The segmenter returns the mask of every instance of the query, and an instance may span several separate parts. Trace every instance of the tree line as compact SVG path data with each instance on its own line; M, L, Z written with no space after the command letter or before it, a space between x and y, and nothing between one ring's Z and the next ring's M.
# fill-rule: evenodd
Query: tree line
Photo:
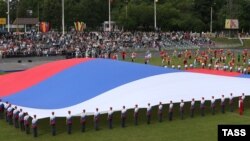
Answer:
M157 5L157 25L161 30L172 31L194 31L203 32L209 31L210 25L211 7L213 11L213 31L219 31L224 30L225 23L225 19L239 19L240 27L240 31L250 31L250 1L248 0L158 0ZM111 0L111 10L112 20L117 22L118 25L126 30L154 30L154 0ZM65 0L65 24L67 29L72 26L73 26L75 21L82 21L86 23L88 29L95 30L100 27L103 22L108 20L108 0ZM10 20L12 24L16 17L39 17L39 21L48 21L54 29L61 29L61 16L62 7L61 0L12 0L10 3ZM0 0L0 17L7 17L7 0ZM32 11L32 13L27 11Z

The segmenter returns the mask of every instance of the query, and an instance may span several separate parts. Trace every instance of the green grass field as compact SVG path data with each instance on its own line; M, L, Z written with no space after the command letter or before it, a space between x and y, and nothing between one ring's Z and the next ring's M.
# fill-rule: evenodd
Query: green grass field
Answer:
M220 38L211 38L213 41L219 44L240 44L240 43L239 39L231 39L219 37Z
M0 72L0 75L6 74L4 72Z
M217 44L226 45L239 44L240 44L240 43L239 39L233 39L223 38L219 37L221 38L210 38ZM243 47L244 48L250 48L250 39L243 39L244 44ZM239 48L243 48L241 47L236 47Z
M244 45L244 47L249 48L250 48L250 39L245 39L244 41L243 39Z
M177 65L181 65L182 69L184 69L184 67L183 63L184 57L180 58L176 57L177 58L172 58L172 62L171 65L175 65L176 69L177 67ZM158 66L162 66L162 61L160 57L152 57L150 60L150 64L153 65ZM236 60L236 65L246 67L249 65L245 64L244 65L242 58L241 58L240 62L237 62L237 57ZM144 59L142 58L137 58L135 62L138 63L144 63ZM186 60L188 61L188 64L193 64L194 60L194 58ZM232 59L229 57L228 56L225 64L228 65L228 62ZM125 60L129 62L132 60L128 58ZM201 67L201 64L197 63L197 67ZM170 66L169 66L167 67L172 67Z

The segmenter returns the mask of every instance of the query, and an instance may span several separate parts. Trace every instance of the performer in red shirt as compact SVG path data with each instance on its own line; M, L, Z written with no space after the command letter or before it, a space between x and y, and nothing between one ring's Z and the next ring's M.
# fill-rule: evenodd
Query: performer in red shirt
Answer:
M162 60L166 54L164 51L161 51L160 54Z
M243 115L243 110L244 106L243 105L243 101L241 97L239 97L239 114L242 115Z
M115 53L112 57L113 60L118 60L118 55Z
M125 60L126 56L126 52L124 50L122 53L122 59Z

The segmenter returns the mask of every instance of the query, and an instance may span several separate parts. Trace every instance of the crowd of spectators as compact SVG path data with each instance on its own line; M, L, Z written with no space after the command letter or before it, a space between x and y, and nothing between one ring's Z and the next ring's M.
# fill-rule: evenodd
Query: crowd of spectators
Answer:
M19 57L42 56L47 56L64 55L78 57L110 57L112 53L129 48L166 48L170 47L174 48L179 46L183 47L194 46L211 45L212 43L210 39L202 34L186 32L81 32L83 33L75 32L70 32L64 35L57 32L40 33L32 32L33 33L18 35L0 35L0 57L4 58L13 57Z

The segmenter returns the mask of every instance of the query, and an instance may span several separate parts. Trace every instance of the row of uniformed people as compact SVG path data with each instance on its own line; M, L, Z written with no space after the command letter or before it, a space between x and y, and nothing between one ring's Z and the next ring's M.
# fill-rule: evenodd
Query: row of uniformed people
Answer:
M219 65L215 64L214 66L214 70L219 70L219 68L223 69L224 71L228 71L232 72L234 68L231 66L223 65L225 66L219 67ZM240 73L247 74L247 68L237 67L235 67L235 71ZM184 67L183 69L187 70L187 69L191 68L190 69L194 68L194 65L193 64L187 65L186 63L183 67ZM175 68L180 70L182 67L181 65L176 65L178 66L172 65L171 68L175 69ZM210 69L212 69L212 64L209 64L206 66ZM201 66L203 69L206 67L205 63L202 63ZM165 66L166 69L168 66Z
M15 105L14 109L7 101L4 105L0 98L0 119L3 119L3 114L5 110L6 122L8 122L11 126L14 122L15 129L20 127L21 131L25 130L28 135L30 131L29 122L29 120L30 116L26 113L23 112L21 108L19 111ZM56 134L56 117L54 112L52 112L52 114L50 118L50 122L52 135L55 136ZM81 130L83 132L85 132L87 115L85 110L83 110L80 116ZM72 130L72 122L73 124L71 113L69 110L66 119L67 130L68 134L71 134ZM112 123L113 125L113 112L114 114L112 107L109 108L107 120L108 120L108 126L111 130L113 128ZM99 130L99 122L100 114L98 110L98 108L96 108L96 112L94 114L94 126L95 130ZM125 127L127 109L123 105L121 112L121 127ZM32 125L33 133L34 137L37 137L37 122L36 115L34 115L32 119ZM159 122L162 122L163 118L163 106L161 102L160 102L158 106L158 116ZM172 101L170 101L168 112L168 117L171 122L173 119L173 109L174 105ZM152 108L149 102L148 104L146 113L147 119L147 124L150 124L151 118L151 112ZM134 124L138 126L138 120L139 110L138 105L135 105L134 112ZM200 102L200 108L201 116L205 116L205 100L203 96ZM184 119L184 106L185 104L183 100L181 100L179 108L180 116L181 119ZM190 109L190 116L194 118L195 104L195 99L192 99ZM222 95L221 100L221 112L225 114L225 99L224 95ZM214 116L215 112L215 99L213 95L212 98L210 102L211 104L211 111ZM230 111L233 112L233 102L233 95L231 92L229 99L229 101ZM243 100L244 102L245 96L243 92L242 95L239 100L239 107L241 102L243 106ZM244 112L244 108L242 106L243 110Z
M31 118L27 112L23 112L23 110L22 109L18 110L17 106L13 107L9 102L3 103L0 98L0 119L3 119L5 115L5 118L6 122L10 125L14 125L15 128L20 128L21 130L26 132L26 134L29 134L30 132L30 118ZM36 115L34 115L32 119L31 126L32 124L33 133L34 137L37 137L37 122Z
M111 106L107 114L108 127L111 129L113 128L113 114L114 112ZM83 132L85 131L86 123L86 119L87 115L85 110L84 109L80 116L81 120L81 131ZM121 112L121 127L125 128L127 109L123 105ZM99 124L100 114L98 110L98 108L96 108L96 112L94 114L94 126L95 130L99 130ZM158 114L159 122L162 122L163 118L163 106L161 102L160 102L158 106ZM169 120L172 121L173 117L174 105L172 101L170 101L168 115ZM135 105L134 112L134 124L138 126L138 120L139 110L138 105ZM66 117L68 128L68 132L70 135L71 131L72 121L72 116L70 115L70 111L67 113L69 113L67 117ZM205 100L203 96L200 103L200 106L201 116L205 116ZM152 108L148 102L147 113L146 111L147 120L147 124L150 124L151 118L151 112ZM185 104L183 100L181 100L179 108L180 108L180 118L184 120L184 106ZM196 100L192 99L190 109L191 117L194 117L195 105L195 101ZM225 99L224 95L222 95L221 100L221 112L225 114ZM215 106L216 108L214 96L212 96L211 102L211 106L212 114L215 114ZM230 111L233 112L233 96L231 92L229 99ZM54 113L53 111L51 119L50 117L52 123L55 123L55 118ZM242 103L245 98L244 92L241 97L242 101ZM52 134L55 135L55 127L53 126Z

